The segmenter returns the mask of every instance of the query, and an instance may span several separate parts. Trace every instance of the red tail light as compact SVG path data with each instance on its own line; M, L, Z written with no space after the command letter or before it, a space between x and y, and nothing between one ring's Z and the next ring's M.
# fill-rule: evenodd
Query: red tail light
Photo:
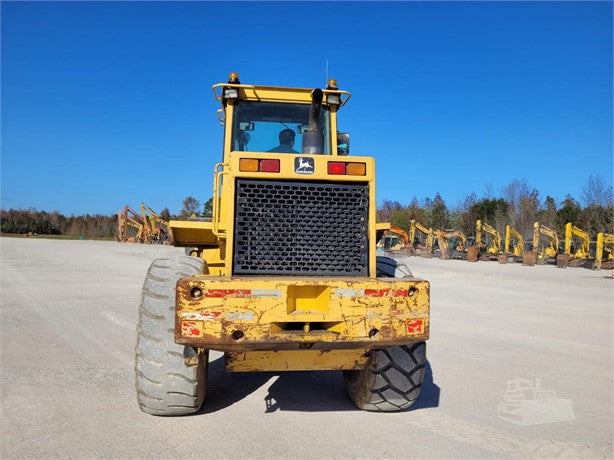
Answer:
M260 172L279 172L280 170L280 161L276 159L263 159L261 160L260 161Z
M343 162L328 162L328 174L341 175L345 175L346 173L346 164Z

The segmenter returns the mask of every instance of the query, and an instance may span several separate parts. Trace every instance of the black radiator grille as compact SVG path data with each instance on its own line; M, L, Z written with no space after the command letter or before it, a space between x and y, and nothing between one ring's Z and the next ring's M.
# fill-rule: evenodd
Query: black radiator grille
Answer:
M368 275L368 225L369 191L368 184L357 184L302 181L296 182L237 179L236 184L236 201L234 235L234 274L338 275L361 276Z

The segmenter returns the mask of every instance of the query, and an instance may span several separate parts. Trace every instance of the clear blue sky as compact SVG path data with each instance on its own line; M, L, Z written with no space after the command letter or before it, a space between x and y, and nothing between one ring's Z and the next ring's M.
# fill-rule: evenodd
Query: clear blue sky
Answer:
M210 85L227 80L229 71L237 71L244 83L322 88L325 82L325 64L329 60L329 75L354 96L341 113L340 129L352 133L352 154L377 157L378 203L388 198L406 204L414 197L433 197L438 191L450 206L474 190L479 197L489 188L496 196L513 178L525 178L529 184L561 201L568 192L578 198L589 174L600 174L607 183L612 184L612 2L334 3L250 3L226 2L150 3L2 3L2 111L1 204L4 209L32 207L66 213L112 213L129 202L134 208L144 201L157 211L166 206L176 213L187 194L206 202L212 192L212 167L221 157L222 130L216 120L217 101L212 98Z

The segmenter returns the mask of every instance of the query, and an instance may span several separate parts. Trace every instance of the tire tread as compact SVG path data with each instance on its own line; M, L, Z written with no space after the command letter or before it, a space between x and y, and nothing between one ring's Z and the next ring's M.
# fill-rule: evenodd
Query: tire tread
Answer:
M135 355L135 381L138 404L142 411L155 415L186 415L198 411L204 399L208 353L199 354L199 363L195 366L187 366L184 361L185 347L174 342L175 300L175 286L178 279L203 273L205 268L204 260L186 256L154 260L150 266L143 285L137 330L137 341Z

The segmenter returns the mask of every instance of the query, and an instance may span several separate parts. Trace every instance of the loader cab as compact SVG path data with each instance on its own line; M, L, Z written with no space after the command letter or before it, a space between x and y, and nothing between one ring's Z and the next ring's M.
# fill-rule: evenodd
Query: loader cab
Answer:
M234 105L232 131L231 152L257 152L302 153L302 135L308 130L310 104L298 103L265 102L245 100L237 100ZM322 135L322 154L330 155L332 150L331 139L331 112L329 107L323 106L319 114L317 125L318 130ZM284 144L280 139L289 130L294 133L292 149L283 150L278 148Z
M349 92L338 89L335 79L329 80L325 89L290 88L241 84L236 73L231 73L228 83L213 85L214 96L224 106L218 112L218 118L224 127L224 162L228 163L230 155L240 152L261 153L285 153L301 155L348 155L350 148L350 135L337 131L337 111L347 103L351 96ZM281 137L282 131L291 132L294 136L292 146L287 142L282 146Z

